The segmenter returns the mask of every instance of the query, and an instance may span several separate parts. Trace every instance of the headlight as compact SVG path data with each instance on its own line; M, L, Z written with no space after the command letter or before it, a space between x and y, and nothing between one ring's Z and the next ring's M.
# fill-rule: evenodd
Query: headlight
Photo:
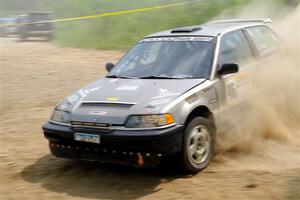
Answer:
M58 122L65 123L69 123L70 121L70 114L69 112L57 110L55 109L52 114L51 119L52 120Z
M144 128L159 127L167 125L173 124L175 121L172 115L170 114L158 114L156 115L135 115L131 116L128 118L125 126L128 128Z
M71 106L71 105L72 104L66 101L63 101L57 105L55 109L61 111L71 111L69 110Z
M51 119L52 120L58 122L65 123L69 123L70 121L70 109L71 105L70 103L66 101L62 101L61 103L57 105L52 114Z

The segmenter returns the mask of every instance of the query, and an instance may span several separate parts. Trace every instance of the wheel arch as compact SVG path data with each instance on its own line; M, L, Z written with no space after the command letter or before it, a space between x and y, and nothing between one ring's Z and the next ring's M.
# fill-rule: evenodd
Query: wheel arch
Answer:
M207 119L208 119L211 124L211 128L212 126L214 133L216 130L215 119L213 114L207 106L203 105L202 105L193 109L188 115L185 121L185 126L187 126L187 125L190 121L196 117L203 117Z

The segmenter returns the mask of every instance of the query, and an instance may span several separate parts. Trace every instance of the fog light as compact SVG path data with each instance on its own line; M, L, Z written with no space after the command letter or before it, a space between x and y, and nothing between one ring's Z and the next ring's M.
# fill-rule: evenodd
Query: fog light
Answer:
M142 155L140 154L137 155L138 159L137 161L140 166L143 166L144 164L144 160Z

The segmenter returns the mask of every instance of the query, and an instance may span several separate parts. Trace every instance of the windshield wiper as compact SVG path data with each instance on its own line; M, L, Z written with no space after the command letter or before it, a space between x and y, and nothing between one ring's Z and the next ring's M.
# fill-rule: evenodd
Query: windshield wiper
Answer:
M158 76L150 75L152 76L138 77L141 79L181 79L183 78L174 77L162 76Z
M115 78L128 79L135 79L135 77L124 76L112 75L108 75L104 77L109 78Z

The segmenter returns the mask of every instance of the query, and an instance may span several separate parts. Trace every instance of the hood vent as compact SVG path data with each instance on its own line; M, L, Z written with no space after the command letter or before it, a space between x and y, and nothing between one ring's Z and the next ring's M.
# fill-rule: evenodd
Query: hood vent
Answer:
M101 107L118 108L129 108L136 104L137 103L123 102L110 102L104 101L101 101L97 102L82 102L80 106L81 107Z

